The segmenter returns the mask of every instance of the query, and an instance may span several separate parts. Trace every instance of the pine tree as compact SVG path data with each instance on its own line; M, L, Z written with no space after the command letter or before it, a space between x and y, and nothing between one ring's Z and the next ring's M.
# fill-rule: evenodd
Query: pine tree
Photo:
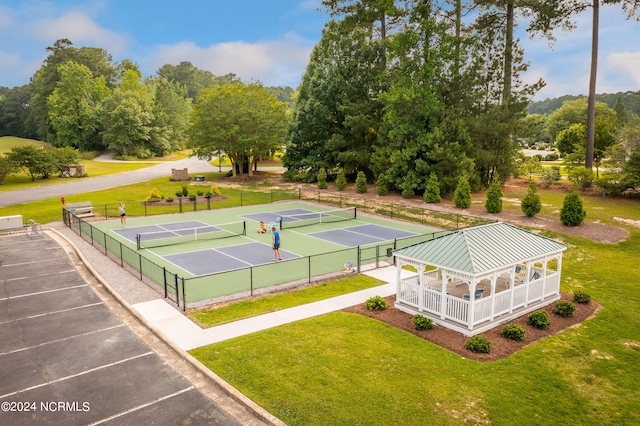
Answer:
M471 188L469 182L468 175L464 174L459 177L458 183L454 192L454 203L457 208L463 208L465 209L471 207Z
M346 187L347 183L344 171L341 167L338 172L338 174L335 181L335 186L339 191L343 191Z
M415 192L413 188L413 181L412 176L411 174L407 174L404 181L402 189L402 194L403 198L407 199L411 199L415 197Z
M375 183L376 187L376 191L377 195L382 196L387 195L388 193L388 183L386 179L386 177L384 173L380 173Z
M502 193L501 186L499 180L498 173L494 173L492 181L487 192L487 197L485 203L485 207L488 213L500 213L502 210Z
M578 194L574 192L570 192L565 198L563 202L563 206L561 210L560 217L561 222L566 226L577 226L581 224L586 216L586 211L584 210L582 202Z
M357 177L355 182L356 186L356 192L359 193L366 193L368 189L367 186L367 182L366 177L363 171L359 171L361 172L358 172Z
M441 201L440 188L438 178L436 174L432 172L427 183L426 188L424 194L424 199L426 203L438 203Z
M532 217L541 211L542 206L540 198L538 194L536 185L534 181L530 181L527 194L521 201L521 209L527 217Z
M317 185L319 189L326 189L328 188L327 179L327 174L324 168L321 168L317 176Z

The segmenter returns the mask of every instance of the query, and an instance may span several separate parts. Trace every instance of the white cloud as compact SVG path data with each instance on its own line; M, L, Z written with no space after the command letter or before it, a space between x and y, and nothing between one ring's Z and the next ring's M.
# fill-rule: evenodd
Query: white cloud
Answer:
M83 45L100 47L113 54L119 54L125 51L127 44L126 39L118 34L100 27L93 19L82 12L76 11L71 11L61 16L52 18L43 18L27 24L32 28L34 38L39 40L46 41L52 44L55 40L66 38L70 40L76 45L82 46Z
M306 68L313 43L295 34L289 33L279 40L261 41L254 43L249 43L242 41L227 42L215 44L205 48L200 47L190 42L185 42L167 46L161 46L145 63L146 67L153 69L152 73L165 64L171 64L175 65L182 61L188 61L197 67L211 72L216 75L224 75L230 73L234 73L244 81L258 80L267 85L289 85L295 88Z
M622 86L615 91L624 90L635 87L636 88L640 86L640 52L636 51L637 52L619 52L608 55L603 62L605 75L616 74L620 77L617 79L612 78L607 80L615 86Z

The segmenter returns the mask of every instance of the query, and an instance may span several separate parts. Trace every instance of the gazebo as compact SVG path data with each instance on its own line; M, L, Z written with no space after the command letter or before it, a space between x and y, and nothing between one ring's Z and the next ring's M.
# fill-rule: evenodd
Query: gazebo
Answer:
M520 316L541 308L560 299L560 280L563 251L567 248L564 244L503 222L489 224L455 231L393 252L396 259L396 308L413 315L419 314L429 318L435 323L470 336L483 332Z

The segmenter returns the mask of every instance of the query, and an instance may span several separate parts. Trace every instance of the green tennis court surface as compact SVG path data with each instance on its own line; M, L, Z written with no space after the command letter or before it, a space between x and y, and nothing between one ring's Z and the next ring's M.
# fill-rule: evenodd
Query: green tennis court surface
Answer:
M271 204L170 215L129 218L127 228L122 227L119 221L93 222L92 226L127 247L124 260L138 270L145 269L143 264L150 263L161 269L165 278L149 277L157 283L165 280L168 273L181 278L188 292L187 299L200 300L294 281L344 270L344 264L348 262L359 265L392 261L387 255L388 249L401 248L433 237L434 228L390 220L360 213L353 209L334 209L308 202L285 202ZM272 236L270 232L261 234L257 231L259 220L280 229L282 261L273 261ZM135 250L135 257L141 256L139 261L130 261L126 258L132 256Z

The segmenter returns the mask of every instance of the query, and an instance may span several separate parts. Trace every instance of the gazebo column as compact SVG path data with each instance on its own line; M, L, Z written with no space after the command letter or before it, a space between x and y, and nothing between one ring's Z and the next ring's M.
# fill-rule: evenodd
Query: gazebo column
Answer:
M419 264L418 275L418 309L421 313L424 309L424 291L425 287L424 283L425 279L425 273L424 275L425 265L423 264Z
M513 265L512 264L511 269L509 275L510 284L509 282L510 297L510 300L509 313L513 312L514 301L515 291L515 266Z
M471 330L473 329L473 322L475 310L475 299L476 281L475 276L469 283L469 308L467 311L468 317L467 319L468 329Z
M547 263L549 260L545 255L542 265L542 299L540 300L544 300L546 294L545 289L546 291L547 272L546 274L547 268Z
M525 286L525 302L524 306L527 307L529 304L529 300L530 284L531 262L527 261L525 265L525 278L524 282Z
M493 322L495 309L494 308L495 304L495 300L497 283L497 276L495 270L491 279L491 289L490 316L490 320Z
M443 321L446 317L447 295L447 284L449 272L442 268L441 275L441 286L440 309L440 317Z

